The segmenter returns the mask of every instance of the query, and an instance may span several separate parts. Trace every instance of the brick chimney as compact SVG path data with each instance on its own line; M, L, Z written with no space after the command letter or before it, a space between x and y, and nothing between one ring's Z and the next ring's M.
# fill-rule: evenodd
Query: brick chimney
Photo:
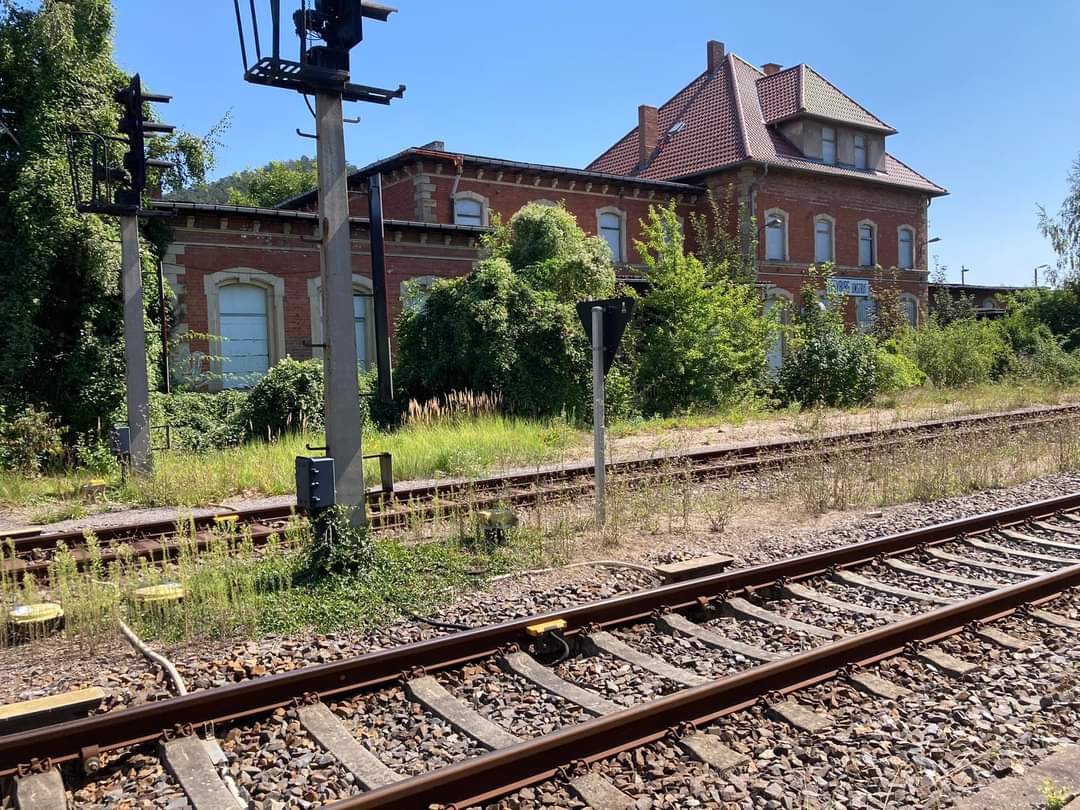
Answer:
M763 65L762 69L765 75L768 76L774 75L776 73L781 69L781 65L774 63L767 63Z
M723 63L725 56L725 48L724 43L714 40L710 40L707 44L707 50L708 72L712 74L719 70Z
M639 120L638 127L639 155L639 165L646 164L656 148L658 140L658 110L655 106L645 105L640 105L638 111Z

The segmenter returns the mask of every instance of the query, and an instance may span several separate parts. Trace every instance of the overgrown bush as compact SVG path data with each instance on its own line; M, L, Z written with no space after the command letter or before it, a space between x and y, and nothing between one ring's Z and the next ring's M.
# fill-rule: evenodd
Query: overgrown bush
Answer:
M992 322L969 319L954 320L943 326L936 319L932 319L924 328L907 331L900 340L900 348L927 376L934 385L954 387L985 383L1002 375L1008 370L1014 358L1011 348L1002 337L1000 329Z
M246 399L236 416L245 426L249 436L268 440L290 433L323 429L324 390L322 362L317 359L298 361L288 357L278 363L251 388Z
M924 385L927 380L927 376L910 358L903 354L897 353L895 341L890 341L886 344L878 347L875 356L879 393L893 393Z
M34 475L55 467L62 462L64 455L62 432L58 420L46 412L28 406L10 416L5 415L0 409L0 468L28 475Z
M171 445L174 449L201 451L235 444L242 440L244 432L235 424L234 416L243 410L249 392L238 390L227 390L214 393L199 392L151 393L151 424L161 427L154 431L155 445L164 444L164 425L170 425Z
M693 254L684 251L682 228L673 205L651 209L637 248L646 265L645 275L650 285L641 298L630 336L630 350L636 357L636 387L642 413L668 415L695 409L714 410L753 396L765 380L766 350L778 327L774 318L762 315L759 294L754 286L732 280L727 273L713 272Z
M828 305L819 301L815 290L809 286L803 290L801 311L797 313L791 332L790 351L780 371L777 387L785 400L806 405L825 405L835 408L868 403L879 390L880 382L877 345L873 338L867 334L846 332L840 312L838 297L830 296Z
M578 300L609 296L615 289L614 271L605 245L596 238L584 235L566 209L529 204L484 242L489 256L467 277L439 281L432 285L422 307L404 311L397 325L398 357L396 380L405 397L424 401L462 389L499 395L509 410L530 415L554 415L565 412L583 413L589 396L589 350L573 305Z

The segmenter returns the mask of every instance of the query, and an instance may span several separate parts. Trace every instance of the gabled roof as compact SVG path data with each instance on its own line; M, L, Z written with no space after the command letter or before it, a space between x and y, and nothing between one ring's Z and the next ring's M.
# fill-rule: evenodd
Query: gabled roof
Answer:
M806 158L781 134L775 124L802 114L888 134L896 131L846 95L806 65L799 65L768 76L732 53L727 55L718 70L703 73L658 109L658 145L643 167L639 165L638 132L636 127L586 167L591 171L627 175L658 180L691 180L709 172L751 163L860 179L921 190L935 197L947 192L887 153L878 170L859 170Z

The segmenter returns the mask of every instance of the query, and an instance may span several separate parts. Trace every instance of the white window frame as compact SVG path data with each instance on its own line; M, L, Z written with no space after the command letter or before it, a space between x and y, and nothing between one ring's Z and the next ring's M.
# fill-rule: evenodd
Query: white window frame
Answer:
M815 264L819 264L823 262L818 258L817 243L817 227L820 222L825 222L829 224L830 228L830 257L827 261L836 264L836 222L835 218L827 214L823 213L815 216L813 220L814 234L814 258Z
M822 161L827 164L832 165L836 165L837 161L838 137L837 128L829 126L823 126L821 132L821 145ZM830 160L826 155L826 143L832 143L832 155ZM831 138L826 139L826 132L831 132Z
M601 226L601 222L604 215L608 214L617 216L620 224L620 237L619 239L620 255L617 256L613 255L613 261L616 263L624 263L628 261L627 244L627 216L625 211L615 206L606 206L596 209L596 234L602 239L604 239L605 244L609 244L603 236L603 230Z
M858 267L867 268L874 268L878 263L879 254L878 247L878 232L876 223L868 219L864 219L857 224L856 232L857 238L857 250L856 259ZM862 233L863 226L870 228L871 236L871 255L869 264L863 264L861 255Z
M312 356L319 359L325 357L322 345L324 341L322 282L321 275L308 278L307 285L309 304ZM374 298L367 298L368 310L365 318L366 346L366 356L357 360L362 360L367 370L375 366ZM374 290L370 278L354 273L352 277L352 291L354 296L358 294L370 296Z
M455 193L453 197L453 218L454 224L466 224L470 225L474 223L462 223L458 221L458 214L457 205L459 201L466 200L473 201L479 203L481 207L481 218L480 227L487 227L490 222L489 203L486 197L476 192L467 190Z
M788 261L790 256L789 245L790 218L785 210L778 208L772 208L765 211L764 216L764 247L765 261ZM780 218L783 223L783 254L782 258L774 258L769 256L769 245L768 241L769 221L774 217Z
M227 286L242 284L260 287L266 292L267 308L267 326L268 364L271 369L284 357L285 341L284 314L284 278L249 267L238 267L205 275L203 279L207 310L207 331L211 338L211 354L210 371L216 377L209 382L209 390L216 391L223 389L222 375L228 371L223 368L221 346L221 332L220 289Z
M906 270L915 269L917 261L916 256L917 252L915 239L916 235L916 231L914 227L909 225L900 225L897 229L898 244L897 263L897 268ZM903 256L902 252L903 238L905 231L909 233L911 237L911 262L907 267L903 263Z
M868 168L868 145L866 135L859 133L855 133L853 140L853 157L854 165L856 169L864 170ZM862 165L860 165L859 155L860 150L862 154ZM862 142L861 150L859 145L860 141Z
M921 307L919 299L916 295L908 292L904 292L899 295L898 300L906 318L908 310L906 304L911 303L913 306L912 311L914 314L914 323L909 318L908 322L913 328L917 328L921 321Z

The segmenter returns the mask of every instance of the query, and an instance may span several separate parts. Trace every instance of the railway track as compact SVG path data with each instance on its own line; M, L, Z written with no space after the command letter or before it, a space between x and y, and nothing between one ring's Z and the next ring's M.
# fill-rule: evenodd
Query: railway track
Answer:
M607 466L609 477L617 476L629 486L642 486L674 473L699 480L724 477L774 469L840 453L851 454L885 451L912 441L931 441L948 437L959 440L998 430L1030 430L1060 426L1080 418L1080 405L1066 405L939 420L900 427L833 433L818 437L641 456L610 462ZM449 479L429 484L409 484L388 492L373 489L367 497L370 520L376 530L390 531L437 518L503 505L514 506L572 499L592 492L593 464L582 463L538 468L527 472L475 479ZM61 543L69 549L80 567L89 558L83 531L46 532L30 528L0 532L0 573L21 578L30 573L40 580L47 577L51 558ZM189 544L201 550L220 540L222 530L247 532L256 546L283 532L296 517L294 508L289 505L224 511L192 518L183 528ZM162 559L179 553L178 527L175 521L149 521L95 529L101 561L107 563L124 556L129 559Z
M62 807L64 779L74 791L94 780L124 778L132 750L160 758L196 810L243 806L254 798L237 779L246 772L200 738L208 735L262 740L269 723L289 723L347 776L337 808L459 808L491 805L502 796L548 780L594 809L635 806L592 765L661 740L673 741L690 758L718 771L741 767L745 758L709 731L725 718L758 708L809 736L829 733L830 714L802 697L819 684L844 683L902 710L909 690L881 675L879 666L899 657L919 660L930 671L956 679L957 691L981 662L950 655L946 646L955 636L1013 653L1031 642L1001 629L1003 623L1029 623L1067 638L1077 633L1075 587L1080 584L1080 497L1078 493L763 565L726 572L543 615L524 618L56 725L0 737L0 776L13 777L24 808ZM411 724L438 723L468 742L449 756L399 758L385 737L388 713ZM527 722L523 702L508 712L479 699L464 683L481 672L498 694L557 705L554 715ZM614 672L632 673L619 690L604 687ZM540 806L518 798L513 807Z

